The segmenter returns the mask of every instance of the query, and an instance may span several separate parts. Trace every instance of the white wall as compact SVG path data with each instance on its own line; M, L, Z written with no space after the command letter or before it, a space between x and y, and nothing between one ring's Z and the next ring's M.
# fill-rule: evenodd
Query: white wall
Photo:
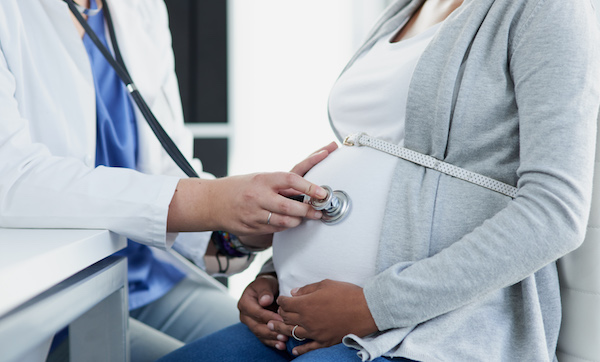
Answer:
M310 153L333 140L327 117L327 102L329 90L350 57L383 8L386 0L304 0L300 1L264 0L229 0L230 120L233 133L230 144L230 175L262 171L288 170ZM232 294L237 297L247 283L253 279L258 267L259 260L251 270L230 280Z
M333 136L328 125L326 108L329 89L358 44L358 39L371 24L381 7L381 0L314 0L292 1L270 0L230 0L230 77L230 120L234 129L234 138L231 143L230 174L272 170L287 170L309 153L332 140ZM354 27L354 23L360 24L360 28Z

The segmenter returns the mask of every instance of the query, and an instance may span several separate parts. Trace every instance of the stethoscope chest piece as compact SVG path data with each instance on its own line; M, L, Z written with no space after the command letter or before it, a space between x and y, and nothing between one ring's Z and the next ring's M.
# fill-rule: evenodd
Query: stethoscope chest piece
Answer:
M346 217L350 210L350 198L344 191L338 190L333 191L329 186L324 185L322 186L327 192L327 197L321 200L318 200L309 198L308 202L315 210L319 210L323 212L322 222L328 224L335 224L341 221Z

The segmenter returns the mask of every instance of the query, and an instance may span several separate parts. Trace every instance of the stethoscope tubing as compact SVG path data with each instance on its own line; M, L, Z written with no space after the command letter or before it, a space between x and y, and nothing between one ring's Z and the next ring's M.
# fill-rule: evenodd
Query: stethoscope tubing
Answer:
M114 27L108 6L104 0L103 5L104 10L111 40L115 54L114 59L110 52L101 42L97 35L83 17L72 0L64 0L91 40L100 51L125 85L132 98L152 130L167 153L184 173L189 177L194 177L198 178L199 176L179 149L160 124L135 85L126 67L121 55L116 38Z

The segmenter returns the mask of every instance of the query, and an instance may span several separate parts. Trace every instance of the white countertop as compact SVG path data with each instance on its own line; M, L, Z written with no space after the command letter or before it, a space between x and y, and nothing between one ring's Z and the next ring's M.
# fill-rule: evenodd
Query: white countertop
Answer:
M53 229L8 229L0 228L0 317L35 296L91 265L101 260L126 246L126 238L105 230Z

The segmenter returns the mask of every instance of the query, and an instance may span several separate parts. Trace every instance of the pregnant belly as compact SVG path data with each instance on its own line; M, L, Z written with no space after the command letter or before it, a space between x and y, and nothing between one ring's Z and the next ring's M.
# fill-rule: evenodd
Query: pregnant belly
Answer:
M314 167L305 177L313 183L330 186L334 190L343 190L350 196L351 206L348 216L342 221L332 225L313 220L305 220L299 227L275 234L273 244L273 259L280 283L280 294L289 296L291 289L326 279L330 279L347 282L362 286L367 279L375 274L375 261L378 249L382 220L393 171L397 161L396 157L365 147L348 147L344 146L332 153L322 162Z

